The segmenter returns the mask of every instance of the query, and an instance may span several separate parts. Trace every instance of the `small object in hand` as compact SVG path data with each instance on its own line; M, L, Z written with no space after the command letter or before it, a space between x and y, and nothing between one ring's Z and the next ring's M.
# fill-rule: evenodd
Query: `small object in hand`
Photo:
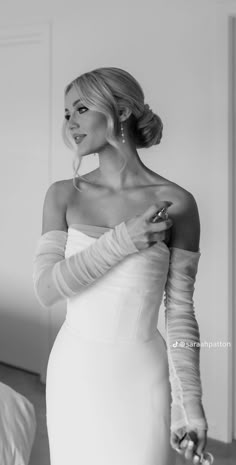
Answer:
M200 461L199 459L198 464L203 465L212 465L214 461L214 456L209 452L205 452L200 455L200 456L196 453L195 452L194 457L199 457ZM186 433L185 433L183 437L179 440L179 445L181 448L181 445L182 441L186 440L192 443L197 443L197 437L196 433L192 432ZM180 452L180 449L179 450L175 449L179 452Z
M209 452L203 452L205 453L201 454L200 458L200 462L198 462L202 465L212 465L214 461L214 456Z
M162 207L162 208L158 210L152 219L152 223L155 223L160 221L164 221L168 219L168 214L167 209L166 207Z

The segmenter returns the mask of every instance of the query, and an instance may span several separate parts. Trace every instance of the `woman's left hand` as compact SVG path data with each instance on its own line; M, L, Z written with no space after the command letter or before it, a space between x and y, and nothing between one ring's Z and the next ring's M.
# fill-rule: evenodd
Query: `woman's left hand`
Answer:
M171 445L179 454L183 455L188 460L192 461L193 464L200 464L200 458L202 453L203 455L207 442L207 430L192 430L186 427L183 427L171 432L171 437L170 439ZM179 442L186 433L191 433L191 435L194 439L194 442L189 440L185 439L179 444ZM192 448L191 446L192 443Z

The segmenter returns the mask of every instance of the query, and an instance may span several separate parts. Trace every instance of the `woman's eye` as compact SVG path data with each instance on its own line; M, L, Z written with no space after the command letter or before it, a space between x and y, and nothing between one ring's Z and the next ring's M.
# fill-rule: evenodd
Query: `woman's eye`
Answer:
M76 111L80 111L82 109L86 109L86 107L78 107L77 106Z
M88 110L87 109L86 107L80 107L76 109L76 111L80 111L82 109ZM65 119L69 120L70 116L71 115L67 114L65 115Z

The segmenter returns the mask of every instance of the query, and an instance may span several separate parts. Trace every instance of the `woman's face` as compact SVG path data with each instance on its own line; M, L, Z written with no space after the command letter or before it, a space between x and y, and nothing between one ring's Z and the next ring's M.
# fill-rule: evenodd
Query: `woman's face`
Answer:
M76 134L86 135L78 140L74 139L82 156L85 155L98 152L108 144L106 137L107 121L105 116L100 112L90 110L80 102L76 90L73 86L65 97L65 117L68 121L68 129L73 139Z

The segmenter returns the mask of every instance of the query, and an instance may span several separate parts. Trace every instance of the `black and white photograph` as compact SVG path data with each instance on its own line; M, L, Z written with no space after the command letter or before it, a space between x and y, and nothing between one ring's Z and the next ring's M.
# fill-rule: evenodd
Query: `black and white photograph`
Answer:
M0 4L0 171L1 175L0 354L0 465L213 465L232 465L236 463L236 108L236 0L91 0L84 2L77 0L3 0Z

